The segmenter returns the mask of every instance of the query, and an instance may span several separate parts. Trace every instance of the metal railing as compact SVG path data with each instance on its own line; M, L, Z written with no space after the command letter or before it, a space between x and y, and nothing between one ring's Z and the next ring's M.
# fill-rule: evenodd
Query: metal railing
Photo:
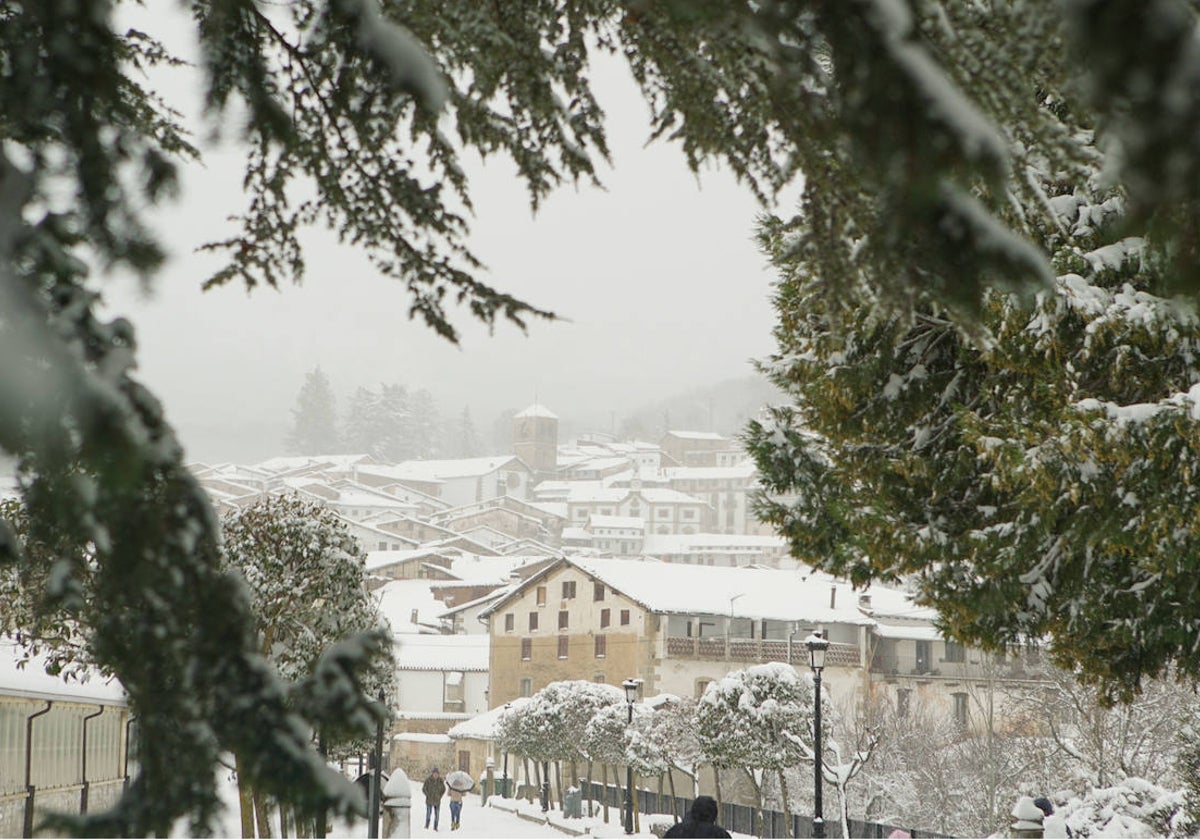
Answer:
M812 837L813 818L809 815L791 814L790 832L787 816L777 810L764 809L762 813L762 834L757 833L756 810L753 806L722 802L720 823L727 831L767 838ZM649 790L637 788L636 809L641 814L672 814L681 819L688 812L693 800L689 798L659 794ZM898 829L905 831L911 838L942 838L946 836L934 832L860 820L850 819L848 823L849 838L885 838ZM580 784L585 799L617 810L615 817L616 823L620 822L620 810L624 804L624 790L613 785L605 786L593 781L590 787L581 779ZM833 837L841 836L841 824L825 817L825 835Z

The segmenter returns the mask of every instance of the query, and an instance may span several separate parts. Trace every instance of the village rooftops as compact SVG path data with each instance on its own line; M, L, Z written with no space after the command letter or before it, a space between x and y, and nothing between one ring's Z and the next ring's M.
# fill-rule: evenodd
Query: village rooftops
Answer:
M452 479L487 475L512 463L525 464L516 456L510 455L444 460L419 460L407 461L392 465L365 465L360 468L360 472L376 476L402 481L406 480L435 483Z

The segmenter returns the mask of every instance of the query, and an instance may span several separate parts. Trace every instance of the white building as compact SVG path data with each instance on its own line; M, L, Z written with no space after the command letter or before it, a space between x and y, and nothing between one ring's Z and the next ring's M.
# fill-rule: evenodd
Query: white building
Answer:
M488 637L481 635L447 635L401 634L395 637L393 653L397 670L397 708L402 714L419 717L429 713L475 715L487 710L489 650Z

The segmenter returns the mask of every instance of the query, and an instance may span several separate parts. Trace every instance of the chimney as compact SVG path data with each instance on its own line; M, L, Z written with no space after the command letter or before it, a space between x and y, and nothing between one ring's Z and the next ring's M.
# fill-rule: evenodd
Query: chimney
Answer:
M865 593L859 595L858 601L860 610L869 612L871 609L871 596Z
M418 616L419 610L414 608L411 611L410 623L415 624L419 623L418 620Z
M830 609L836 609L836 597L837 589L836 585L831 586L830 601Z

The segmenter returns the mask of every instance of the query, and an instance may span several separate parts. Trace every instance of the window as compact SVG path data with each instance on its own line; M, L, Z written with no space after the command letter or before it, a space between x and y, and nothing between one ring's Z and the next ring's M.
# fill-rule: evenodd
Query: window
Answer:
M657 509L656 514L657 519L666 519L670 517L670 513L669 509L663 507Z
M600 611L600 627L603 628L610 626L611 613L611 609L605 608Z
M451 671L445 673L443 712L462 712L464 707L463 679L464 675L462 671Z
M470 773L470 756L471 754L469 750L458 750L458 770L466 773Z
M528 629L532 631L538 629L538 618L539 614L535 611L531 611L528 615Z
M598 635L594 637L594 654L596 658L602 658L606 656L606 636L602 635Z
M547 586L538 586L536 589L536 602L538 606L544 606L547 601Z
M954 723L961 728L966 728L968 721L968 697L967 693L957 692L952 695L954 706Z
M558 612L558 629L566 629L569 624L569 611L563 610Z
M685 519L695 519L695 509L684 509L682 512L682 517Z
M602 672L596 672L593 677L593 682L602 684L606 682L606 675Z
M622 609L620 612L620 623L623 627L630 624L630 610L626 609Z
M910 711L911 703L911 689L897 689L896 696L896 705L897 717L902 718L907 717Z
M505 614L504 619L504 630L507 632L512 632L515 628L515 618L514 614L510 612Z
M533 693L532 686L532 682L531 678L522 678L520 681L520 696L525 697L531 697Z
M700 699L711 682L711 680L705 679L699 679L695 681L695 695L696 699Z
M594 601L601 601L605 600L606 589L603 583L594 583L593 598Z
M521 641L521 658L523 661L527 661L531 660L532 644L532 640L529 638L523 638Z
M927 641L920 640L915 643L916 648L915 663L915 673L921 674L930 672L930 643Z
M576 596L576 581L564 581L562 584L562 599L574 599Z
M568 657L569 645L569 637L565 635L560 635L558 638L558 649L557 654L559 659L565 659Z
M388 546L387 541L380 541L378 544L378 550L387 550Z
M959 643L947 641L945 647L945 662L960 663L965 662L965 648Z

